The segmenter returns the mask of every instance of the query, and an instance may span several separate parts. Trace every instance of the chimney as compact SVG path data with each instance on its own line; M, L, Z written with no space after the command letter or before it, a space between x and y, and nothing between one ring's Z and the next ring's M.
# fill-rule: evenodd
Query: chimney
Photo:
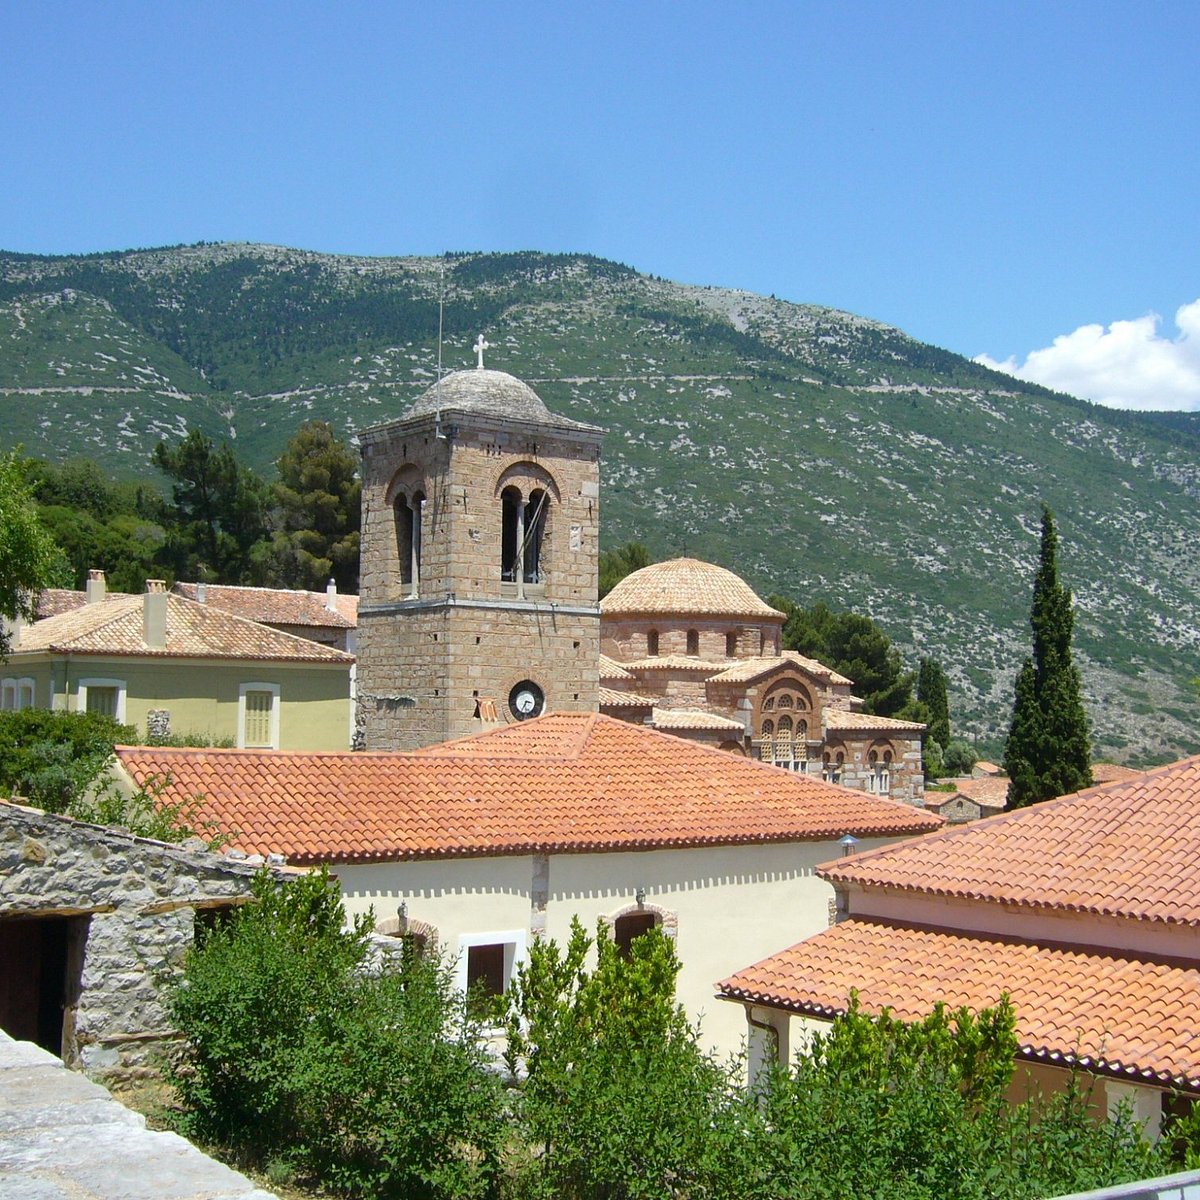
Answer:
M147 648L154 650L166 649L167 621L167 596L165 580L147 579L144 598L144 625L143 636Z
M106 580L105 571L98 569L90 569L86 583L86 604L101 603L106 599Z
M206 604L207 600L207 586L205 581L199 581L196 586L196 601L202 604Z
M334 579L330 578L327 584L325 608L332 613L337 611L337 587Z

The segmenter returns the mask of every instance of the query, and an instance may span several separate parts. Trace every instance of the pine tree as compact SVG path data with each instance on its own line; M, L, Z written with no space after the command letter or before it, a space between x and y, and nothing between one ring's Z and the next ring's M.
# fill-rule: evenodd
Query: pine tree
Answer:
M1091 786L1089 727L1082 700L1081 678L1072 656L1073 610L1071 592L1059 582L1057 558L1058 539L1051 510L1043 505L1040 560L1036 576L1030 618L1033 631L1033 656L1025 661L1017 677L1013 714L1005 754L1005 767L1010 779L1007 807L1016 808Z

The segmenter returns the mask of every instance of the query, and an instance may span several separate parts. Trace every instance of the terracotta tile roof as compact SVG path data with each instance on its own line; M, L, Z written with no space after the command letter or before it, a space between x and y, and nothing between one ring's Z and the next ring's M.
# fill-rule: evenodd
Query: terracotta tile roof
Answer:
M148 649L143 636L143 595L126 596L88 605L35 623L24 630L14 656L34 651L122 656L260 659L351 664L353 656L169 593L165 596L167 608L166 649Z
M919 732L925 729L925 724L900 720L849 710L833 708L826 708L824 712L825 726L828 731L867 731L896 732Z
M1001 809L1006 805L1009 780L1004 776L985 776L983 777L967 777L943 781L953 783L956 790L954 794L970 799L983 807ZM948 799L952 799L953 795L949 793L932 793L931 796L943 795Z
M744 733L745 727L743 722L700 710L655 708L652 714L654 727L666 730L689 730L734 731L740 734Z
M38 620L77 610L87 604L87 592L69 589L47 588L39 596L36 612ZM131 594L119 592L107 592L105 602L127 598Z
M411 753L306 753L118 747L118 762L141 785L152 777L168 779L164 802L202 797L202 814L233 833L234 845L249 852L280 852L294 863L374 861L480 855L610 851L837 839L849 831L856 836L900 836L940 828L941 819L915 808L778 769L645 727L597 714L558 713Z
M1098 762L1091 765L1093 784L1098 785L1113 782L1122 781L1134 778L1143 773L1138 770L1114 763Z
M348 629L357 627L358 596L338 594L333 595L334 610L328 607L329 595L325 592L205 584L205 603L247 619L273 625L309 626ZM173 593L198 602L198 583L176 582L171 589Z
M792 666L797 666L806 673L830 684L851 685L852 681L816 660L801 655L794 651L785 651L779 656L757 656L725 664L725 669L713 677L713 682L743 683L750 682L776 671Z
M626 692L608 688L601 686L599 690L599 702L601 709L608 708L640 707L653 708L656 700L631 692Z
M996 1003L1004 992L1013 1000L1021 1058L1061 1063L1075 1061L1092 1070L1200 1089L1200 964L1168 964L1116 952L1106 953L983 935L967 935L853 917L717 984L721 995L824 1018L845 1012L851 988L857 989L864 1009L875 1014L887 1006L901 1020L919 1020L939 1001L976 1010Z
M995 764L985 760L978 760L975 765L974 770L979 773L987 775L1000 775L1004 773L1003 768Z
M660 670L687 670L702 671L707 675L711 675L722 670L726 664L719 661L715 662L681 654L671 654L650 657L628 662L623 665L631 672L642 672Z
M604 680L631 680L636 678L618 662L609 656L602 654L599 657L599 679Z
M748 617L761 621L782 622L785 616L762 601L742 579L727 569L691 558L678 558L651 565L631 573L619 582L600 603L602 617L641 615L658 616Z
M821 874L833 882L904 890L1045 909L1066 910L1196 926L1200 921L1200 760L1198 756L1130 778L951 829L924 839L855 856L821 867Z

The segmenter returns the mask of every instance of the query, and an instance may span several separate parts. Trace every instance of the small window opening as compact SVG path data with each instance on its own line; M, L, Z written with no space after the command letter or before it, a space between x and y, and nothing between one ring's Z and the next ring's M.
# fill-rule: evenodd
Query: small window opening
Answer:
M693 629L687 631L686 640L686 652L688 656L697 657L699 654L699 632Z
M631 956L632 943L635 939L645 934L660 924L660 917L656 912L638 911L625 914L616 918L613 934L613 939L621 956L628 960Z

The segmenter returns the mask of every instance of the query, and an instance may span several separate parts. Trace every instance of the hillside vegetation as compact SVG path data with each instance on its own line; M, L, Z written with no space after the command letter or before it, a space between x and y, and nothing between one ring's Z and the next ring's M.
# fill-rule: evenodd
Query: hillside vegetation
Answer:
M486 362L531 382L552 409L608 428L602 472L604 544L641 540L657 558L685 552L730 566L761 591L860 609L879 621L911 660L931 654L947 665L956 728L994 747L1007 722L1015 668L1028 649L1027 616L1041 502L1053 507L1062 533L1062 573L1077 599L1076 648L1100 752L1127 760L1164 759L1200 746L1200 425L1193 419L1113 412L1013 380L861 316L729 290L674 284L592 257L532 253L383 259L330 256L267 246L222 244L56 258L0 254L0 381L7 444L56 461L83 454L123 477L149 477L152 446L193 429L232 440L239 459L265 472L303 420L325 418L342 434L400 414L436 377L439 289L444 289L446 367L471 366L470 344L481 331L493 345Z

